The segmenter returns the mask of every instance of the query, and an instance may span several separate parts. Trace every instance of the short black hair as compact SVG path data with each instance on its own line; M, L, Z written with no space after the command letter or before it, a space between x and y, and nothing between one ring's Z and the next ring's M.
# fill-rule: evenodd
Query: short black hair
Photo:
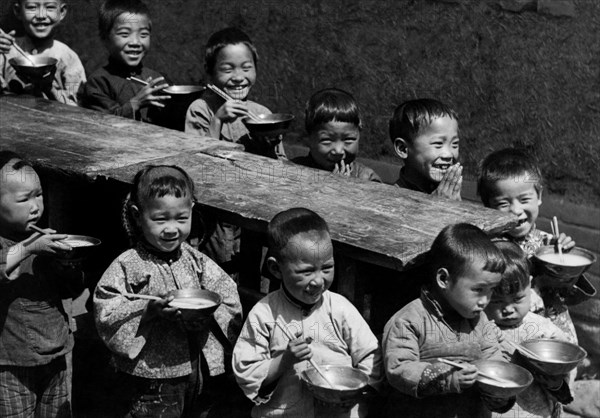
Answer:
M0 151L0 170L4 168L11 160L17 160L10 168L14 170L19 170L25 167L29 167L33 169L33 167L31 163L25 159L20 155L12 151L8 150L3 150L5 151Z
M220 50L229 45L245 44L251 52L253 57L255 68L258 64L258 54L252 41L248 35L240 29L235 27L228 27L212 34L207 43L205 53L205 71L210 75L214 74L217 57Z
M109 34L116 20L121 14L126 13L144 15L150 20L150 13L146 4L139 0L105 0L101 5L99 11L99 30L100 38L104 40L108 39Z
M359 109L355 99L350 93L336 88L327 88L314 93L307 102L305 108L305 126L306 130L309 134L323 124L334 121L350 123L361 129L361 122Z
M496 247L500 249L505 258L506 268L502 276L501 282L494 289L494 294L506 296L513 295L527 288L530 284L530 270L531 266L526 253L522 250L520 246L515 243L508 241L495 241Z
M449 106L437 100L425 98L407 101L397 106L389 122L389 132L392 143L399 137L410 143L417 137L420 132L431 124L434 119L444 117L449 117L458 121L458 115L456 111Z
M315 212L305 208L291 208L275 215L268 225L267 232L267 237L269 253L276 258L283 258L282 252L290 240L295 236L302 233L306 233L314 231L318 233L325 233L329 234L329 229L325 220Z
M444 227L435 239L429 252L431 280L435 278L437 271L441 268L447 269L452 279L465 273L469 265L479 261L484 263L483 270L494 273L503 273L505 268L505 261L502 253L482 230L474 225L466 223L459 223Z
M477 191L484 205L488 207L493 196L494 186L499 180L512 179L516 182L532 182L539 197L543 187L543 180L540 168L534 156L523 149L515 148L505 148L491 153L482 162L480 166L480 173L477 185Z

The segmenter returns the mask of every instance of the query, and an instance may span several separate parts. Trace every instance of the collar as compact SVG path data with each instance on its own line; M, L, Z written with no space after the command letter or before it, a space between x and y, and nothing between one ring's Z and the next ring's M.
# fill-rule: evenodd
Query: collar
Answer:
M111 57L110 56L108 62L107 69L110 73L121 76L125 78L132 76L141 76L143 68L143 63L140 63L137 67L132 67L128 66L117 60Z
M437 317L444 322L451 328L448 324L448 322L454 322L459 321L463 319L471 321L465 318L464 318L446 304L443 300L441 302L438 295L434 292L430 290L425 287L421 288L421 299L426 309L433 313Z
M398 180L395 183L398 187L430 194L437 188L437 184L433 183L430 183L428 188L424 188L415 183L406 177L405 172L405 166L400 169Z
M514 242L519 245L528 256L532 255L542 246L546 244L546 234L542 231L537 229L534 223L531 229L525 237L518 239L516 239L507 234L507 237L509 240Z
M321 302L323 298L319 301L313 304L308 304L301 301L296 298L290 293L282 282L281 287L283 290L284 295L285 295L289 302L300 309L301 309L303 316L308 316L313 309Z
M178 261L182 254L181 246L175 250L170 252L163 252L158 250L142 239L139 241L138 246L144 251L150 255L169 264Z

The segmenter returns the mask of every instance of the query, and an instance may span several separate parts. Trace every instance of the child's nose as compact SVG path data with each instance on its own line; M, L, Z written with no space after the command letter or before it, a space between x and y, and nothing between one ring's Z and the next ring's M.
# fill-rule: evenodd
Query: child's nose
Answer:
M519 202L515 202L511 204L510 208L510 212L516 215L519 215L523 213L523 209L520 203Z
M447 144L442 147L440 157L444 159L454 159L455 157L454 149L448 144Z
M502 310L503 313L506 314L512 314L514 311L514 307L511 305L505 305Z
M343 155L344 153L344 146L343 142L335 142L332 151L334 154Z

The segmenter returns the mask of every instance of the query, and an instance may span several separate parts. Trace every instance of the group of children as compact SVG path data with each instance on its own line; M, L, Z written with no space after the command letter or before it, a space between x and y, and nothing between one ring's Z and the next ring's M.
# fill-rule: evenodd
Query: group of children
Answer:
M519 342L536 336L578 342L567 305L596 292L582 275L577 286L558 289L546 286L528 260L541 245L556 244L568 252L576 243L564 234L555 239L535 227L542 195L542 176L530 154L509 148L491 154L483 161L477 189L485 206L517 215L519 225L495 241L474 225L460 224L445 226L431 246L420 296L399 310L387 322L380 342L351 302L330 290L335 268L331 238L326 221L313 211L297 207L280 212L269 222L266 270L282 284L253 307L244 321L236 283L221 267L222 259L211 254L212 259L187 243L192 227L192 214L195 201L193 182L183 169L173 166L149 166L137 173L123 211L123 221L134 245L110 264L94 290L94 315L98 334L112 353L115 365L130 390L127 416L194 417L207 408L200 396L212 383L212 377L232 374L244 395L253 403L252 416L438 416L461 417L499 415L560 416L561 403L569 403L571 376L550 377L536 372L534 384L515 399L498 398L476 385L477 369L470 363L481 358L523 362L506 341ZM1 151L0 166L0 416L71 416L65 358L74 345L63 300L78 295L85 286L81 264L64 258L70 247L63 241L66 236L49 229L39 232L34 227L44 214L41 183L30 163L12 152ZM77 89L66 88L68 63L60 64L51 84L42 90L48 98L75 103L143 121L157 122L168 96L161 92L167 84L161 76L141 65L150 45L151 23L146 5L137 0L108 0L102 4L99 29L110 54L108 65L92 74L87 82L81 70ZM249 111L268 114L269 110L246 99L256 79L257 52L247 35L230 27L211 36L206 51L206 71L210 81L234 98L227 102L208 90L188 108L185 130L192 133L245 144L247 150L275 158L286 158L280 138L252 137L243 122ZM398 105L389 123L390 137L398 156L405 161L396 186L460 201L461 181L457 113L437 100L421 99ZM307 103L305 123L310 153L294 161L301 164L367 180L380 181L374 171L356 161L361 125L359 109L351 94L335 88L316 92ZM12 33L0 35L4 79L11 87L18 78L7 65L15 41L29 52L45 53L63 59L68 48L52 39L52 30L67 14L64 1L16 1L14 8L25 29L25 37L14 39ZM362 370L369 378L370 393L357 403L337 404L316 401L300 381L300 372L310 366L309 362L349 366ZM208 289L222 296L222 303L209 319L185 322L179 309L170 305L174 289ZM226 253L235 251L235 227L221 223L215 242L227 241ZM440 357L464 363L460 370L439 361ZM138 299L130 295L157 296L158 300ZM29 88L28 80L19 80L23 92ZM147 86L130 80L132 76L147 81Z

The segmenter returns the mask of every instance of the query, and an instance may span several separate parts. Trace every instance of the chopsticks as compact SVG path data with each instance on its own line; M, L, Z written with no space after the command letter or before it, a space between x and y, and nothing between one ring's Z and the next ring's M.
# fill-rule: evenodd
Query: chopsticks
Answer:
M40 233L44 235L46 235L49 233L47 232L41 228L33 224L32 224L28 226L35 231Z
M135 81L144 85L148 85L148 82L145 81L136 77L132 76L126 78L128 79L126 80Z
M25 57L32 65L32 66L37 67L37 64L31 59L30 55L25 52L16 42L13 42L12 46L16 49L16 51ZM0 30L3 34L7 34L1 28Z
M321 376L332 389L336 389L332 383L324 373L322 369L315 362L312 358L308 360L312 366ZM290 341L296 338L283 326L276 320L275 323L282 331Z
M123 295L129 298L134 298L148 300L159 301L163 300L163 298L156 296L140 294L137 294L125 292ZM198 307L197 306L193 304L180 301L177 302L177 307L182 308L194 309Z
M216 86L212 84L207 84L206 87L222 98L227 101L234 100L234 99L225 92ZM261 119L255 114L252 111L248 110L248 116L252 119L257 122L261 122Z
M478 374L489 379L494 380L502 384L507 385L512 383L511 381L504 379L500 377L485 373L478 370ZM464 369L465 365L443 358L436 359L440 362L462 369Z
M522 346L517 344L513 341L507 340L508 343L514 348L518 351L536 360L542 360L537 354L530 350Z
M560 234L558 225L558 221L556 216L554 216L551 222L551 228L553 236L555 236L557 240L557 246L559 254L559 260L562 262L560 263L564 262L564 259L561 245L558 241Z

